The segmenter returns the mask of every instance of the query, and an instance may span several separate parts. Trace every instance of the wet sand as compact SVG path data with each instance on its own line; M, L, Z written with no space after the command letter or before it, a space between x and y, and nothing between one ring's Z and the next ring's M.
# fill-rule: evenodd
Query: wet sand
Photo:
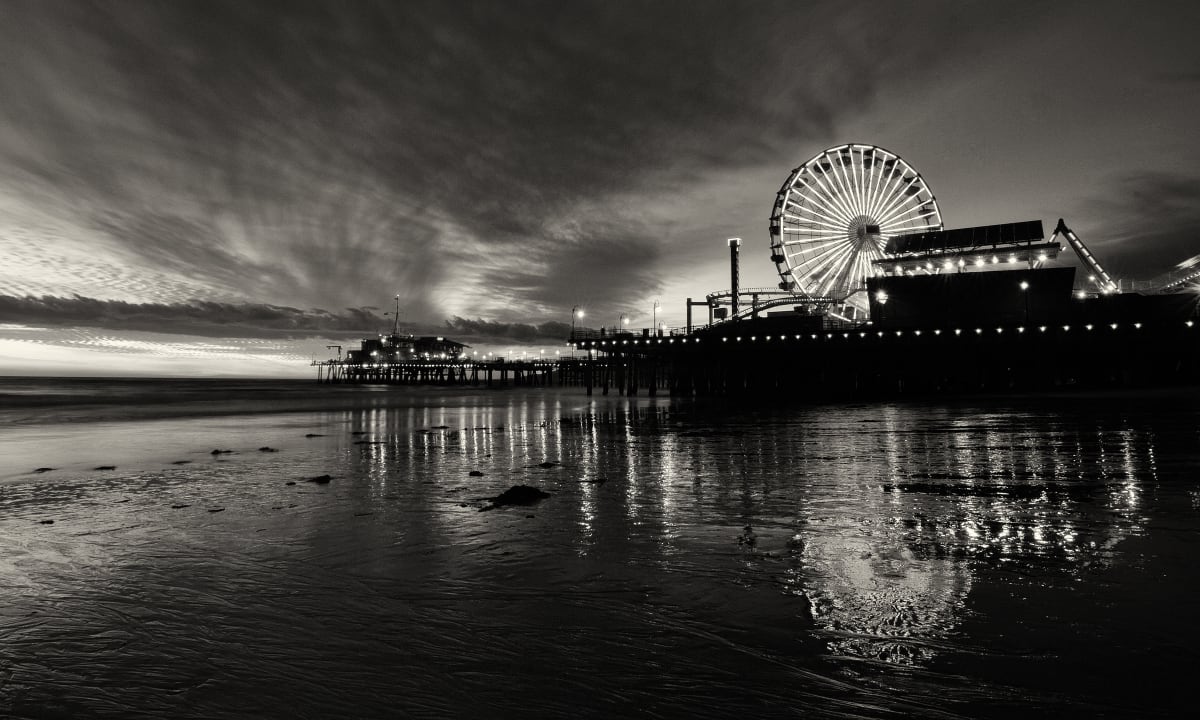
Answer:
M29 420L0 430L6 453L0 474L0 712L10 717L457 717L478 716L847 717L1176 716L1188 694L1200 631L1195 611L1200 416L1193 403L1166 398L1072 399L753 408L548 392L378 396L331 411L244 407L229 415L176 407L168 418L135 407L124 420L61 403L64 422ZM523 483L550 495L532 504L481 510L505 490Z

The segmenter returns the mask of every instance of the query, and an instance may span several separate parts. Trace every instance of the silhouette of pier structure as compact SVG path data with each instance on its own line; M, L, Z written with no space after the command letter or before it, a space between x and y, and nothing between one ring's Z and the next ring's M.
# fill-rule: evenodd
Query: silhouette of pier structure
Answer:
M710 293L701 301L686 300L687 326L629 331L624 325L596 330L575 324L585 313L573 306L569 356L553 360L479 362L462 354L463 345L437 337L440 349L421 351L415 341L394 334L343 358L316 363L322 382L584 387L588 394L761 395L781 401L906 394L1036 391L1082 387L1105 388L1200 383L1200 256L1189 259L1138 293L1114 278L1061 218L1047 240L1041 220L945 230L935 197L918 173L898 156L870 144L832 147L794 170L777 195L770 223L770 257L781 277L778 288L740 288L741 238L728 239L731 289ZM1050 265L1069 247L1078 259L1078 267ZM695 307L707 308L705 324L693 324Z

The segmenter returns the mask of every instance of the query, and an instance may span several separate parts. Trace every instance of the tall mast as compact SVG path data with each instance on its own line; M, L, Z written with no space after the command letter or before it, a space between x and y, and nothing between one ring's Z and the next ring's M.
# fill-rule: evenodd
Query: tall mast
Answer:
M394 318L393 331L392 335L394 336L398 335L399 301L400 297L398 293L395 297L395 307Z

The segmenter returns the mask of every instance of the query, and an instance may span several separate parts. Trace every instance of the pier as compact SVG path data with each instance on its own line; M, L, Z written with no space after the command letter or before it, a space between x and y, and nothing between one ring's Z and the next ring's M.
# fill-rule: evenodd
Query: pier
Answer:
M534 387L558 384L577 384L582 360L574 364L569 361L513 361L501 360L486 362L464 360L451 362L416 360L402 362L363 364L348 360L339 359L314 362L318 376L318 382L330 384L452 385L462 385L492 387L503 386L517 386Z
M440 337L381 335L340 359L316 363L321 382L506 386L567 386L584 388L588 395L759 396L783 403L813 399L954 393L1043 392L1056 389L1141 387L1200 383L1200 292L1194 258L1137 293L1111 276L1081 238L1060 218L1048 239L1040 219L945 230L937 200L918 172L896 155L874 145L850 144L830 148L793 170L778 192L770 220L770 258L781 278L777 288L741 288L741 238L727 238L731 288L686 301L686 327L627 330L623 314L616 327L593 329L576 324L586 316L578 304L571 309L570 356L555 360L478 362L465 356L462 344ZM1069 246L1078 265L1058 263ZM692 323L699 306L707 309L704 325Z
M685 331L603 334L581 328L572 335L571 346L581 355L546 361L414 362L362 366L336 360L316 363L319 382L484 387L577 387L589 395L758 396L785 402L839 398L1118 388L1200 383L1200 316L1183 310L1149 318L1104 302L1098 308L1081 305L1073 316L1046 321L944 325L899 325L887 323L845 323L822 316L731 321Z

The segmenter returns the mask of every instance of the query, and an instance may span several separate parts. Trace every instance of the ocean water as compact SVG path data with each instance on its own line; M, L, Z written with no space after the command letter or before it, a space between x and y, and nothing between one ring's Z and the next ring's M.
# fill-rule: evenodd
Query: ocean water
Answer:
M644 717L676 718L1177 717L1191 705L1200 644L1200 406L1196 392L1031 398L962 398L910 403L753 405L660 398L585 397L578 389L503 390L328 387L300 383L0 379L0 716L17 718ZM535 505L487 509L490 498L519 483L551 495Z

